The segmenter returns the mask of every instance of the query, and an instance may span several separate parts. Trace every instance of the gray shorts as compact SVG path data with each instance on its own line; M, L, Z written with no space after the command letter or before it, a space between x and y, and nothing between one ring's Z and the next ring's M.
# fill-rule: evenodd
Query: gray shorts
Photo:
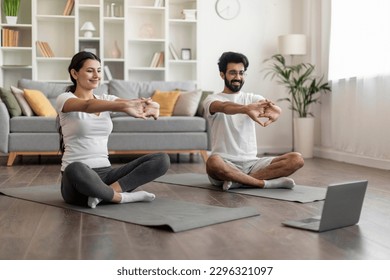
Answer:
M265 168L269 165L270 165L272 161L275 157L263 157L252 160L246 161L231 161L223 158L224 162L233 166L242 171L243 173L248 174ZM224 182L224 181L217 180L209 176L208 176L211 183L216 186L222 186Z

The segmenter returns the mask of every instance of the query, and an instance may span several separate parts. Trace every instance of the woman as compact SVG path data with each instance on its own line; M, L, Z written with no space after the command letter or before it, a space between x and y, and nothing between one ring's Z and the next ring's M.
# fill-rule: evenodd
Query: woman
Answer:
M114 203L125 203L141 201L151 201L155 198L154 194L143 191L132 192L136 188L161 176L167 171L170 165L170 160L167 154L161 153L147 155L136 159L118 168L112 168L108 158L107 142L113 126L110 116L110 112L124 112L133 117L145 119L151 117L157 119L159 112L159 105L150 99L136 99L132 100L122 99L112 95L104 95L98 96L93 94L93 90L99 86L101 79L101 68L100 59L92 53L86 52L78 52L72 59L68 69L73 85L69 86L65 93L58 96L56 104L58 115L61 150L63 152L61 169L62 173L61 192L64 199L67 203L94 208L102 201Z

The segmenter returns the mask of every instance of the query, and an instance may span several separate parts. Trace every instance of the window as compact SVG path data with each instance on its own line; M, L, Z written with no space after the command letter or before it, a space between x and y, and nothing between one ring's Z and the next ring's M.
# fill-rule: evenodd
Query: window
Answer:
M330 49L329 72L329 79L334 80L353 77L361 77L376 76L390 73L390 0L336 0L332 2Z

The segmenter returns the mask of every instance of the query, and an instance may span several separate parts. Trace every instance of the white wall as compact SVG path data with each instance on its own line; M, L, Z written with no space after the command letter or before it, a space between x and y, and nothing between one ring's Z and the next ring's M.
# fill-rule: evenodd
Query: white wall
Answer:
M198 51L199 67L199 87L206 90L221 91L223 87L223 80L220 78L217 65L218 59L224 51L235 51L243 53L248 57L249 61L248 75L243 90L247 92L258 93L270 99L275 101L279 98L287 96L284 89L275 82L264 78L264 71L265 65L263 61L278 52L277 45L277 39L279 35L302 32L301 19L302 12L300 0L240 0L241 6L241 13L237 18L227 21L219 18L215 11L215 0L198 0L198 33L199 47ZM277 103L283 110L283 114L277 122L266 128L259 127L258 134L259 153L268 152L285 152L291 150L291 112L287 107L288 103Z

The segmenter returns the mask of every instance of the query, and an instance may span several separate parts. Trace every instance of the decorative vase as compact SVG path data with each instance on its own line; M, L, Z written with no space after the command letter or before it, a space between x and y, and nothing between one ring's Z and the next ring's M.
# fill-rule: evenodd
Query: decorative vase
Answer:
M6 20L7 24L14 25L17 23L17 16L6 16Z
M111 52L111 57L114 58L120 58L121 56L121 51L118 44L117 40L115 40L114 45L114 47Z
M305 118L294 118L294 151L301 153L303 158L313 158L314 142L314 129L315 119L310 117Z

